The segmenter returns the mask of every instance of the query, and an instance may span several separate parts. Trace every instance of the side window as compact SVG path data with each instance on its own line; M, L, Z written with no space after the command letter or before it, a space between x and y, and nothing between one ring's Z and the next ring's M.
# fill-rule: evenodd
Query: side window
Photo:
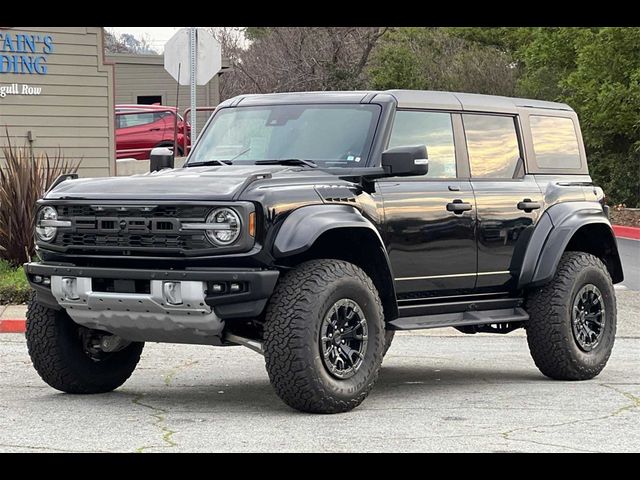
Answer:
M472 178L486 178L509 179L513 178L519 166L521 157L514 117L507 116L486 115L478 114L464 114L463 119Z
M530 123L533 142L537 165L542 168L580 169L581 165L578 141L576 131L573 122L570 118L553 117L532 115L530 118Z
M128 128L148 124L155 122L154 112L146 112L144 113L127 113L120 116L119 128Z
M389 148L413 145L426 145L427 149L429 164L428 178L456 178L456 166L455 149L451 114L442 112L397 111L389 144Z

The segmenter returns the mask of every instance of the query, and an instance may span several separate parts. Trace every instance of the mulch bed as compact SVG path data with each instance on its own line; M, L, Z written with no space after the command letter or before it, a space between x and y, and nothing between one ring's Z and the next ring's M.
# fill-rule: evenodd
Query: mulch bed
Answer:
M610 211L610 215L611 223L615 225L619 225L633 227L640 227L640 209L636 209L622 208L612 207Z

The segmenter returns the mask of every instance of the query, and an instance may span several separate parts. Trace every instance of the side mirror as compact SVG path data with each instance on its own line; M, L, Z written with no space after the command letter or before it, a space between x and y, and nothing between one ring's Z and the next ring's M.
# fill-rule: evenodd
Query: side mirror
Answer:
M153 172L168 168L174 168L174 155L171 149L167 147L157 147L151 150L150 157L150 172Z
M416 146L402 146L389 149L382 153L382 166L388 176L413 176L426 175L428 172L428 159L426 145L418 145Z

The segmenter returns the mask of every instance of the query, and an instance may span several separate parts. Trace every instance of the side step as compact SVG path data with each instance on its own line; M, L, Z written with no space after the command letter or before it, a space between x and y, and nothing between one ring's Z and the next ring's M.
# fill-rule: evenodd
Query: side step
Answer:
M471 311L452 313L437 314L417 317L410 317L400 318L390 322L389 324L395 330L411 330L461 326L521 322L529 319L529 315L520 307L513 308L479 311Z

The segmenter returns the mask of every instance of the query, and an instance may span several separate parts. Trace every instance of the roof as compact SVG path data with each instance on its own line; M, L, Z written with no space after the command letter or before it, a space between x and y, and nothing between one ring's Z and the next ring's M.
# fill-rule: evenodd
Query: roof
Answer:
M568 105L560 103L529 99L500 96L465 93L432 91L400 90L389 90L385 92L394 96L398 102L398 107L411 108L440 108L469 111L491 111L509 113L516 113L516 108L538 108L560 110L573 110Z
M572 111L571 107L565 104L538 100L466 93L435 91L407 90L388 90L386 91L335 91L313 92L299 92L264 94L243 95L235 97L224 102L224 106L247 106L265 104L307 103L370 103L377 95L388 95L394 97L400 108L417 108L442 109L460 111L484 111L502 113L517 113L517 108L536 108L557 110Z

